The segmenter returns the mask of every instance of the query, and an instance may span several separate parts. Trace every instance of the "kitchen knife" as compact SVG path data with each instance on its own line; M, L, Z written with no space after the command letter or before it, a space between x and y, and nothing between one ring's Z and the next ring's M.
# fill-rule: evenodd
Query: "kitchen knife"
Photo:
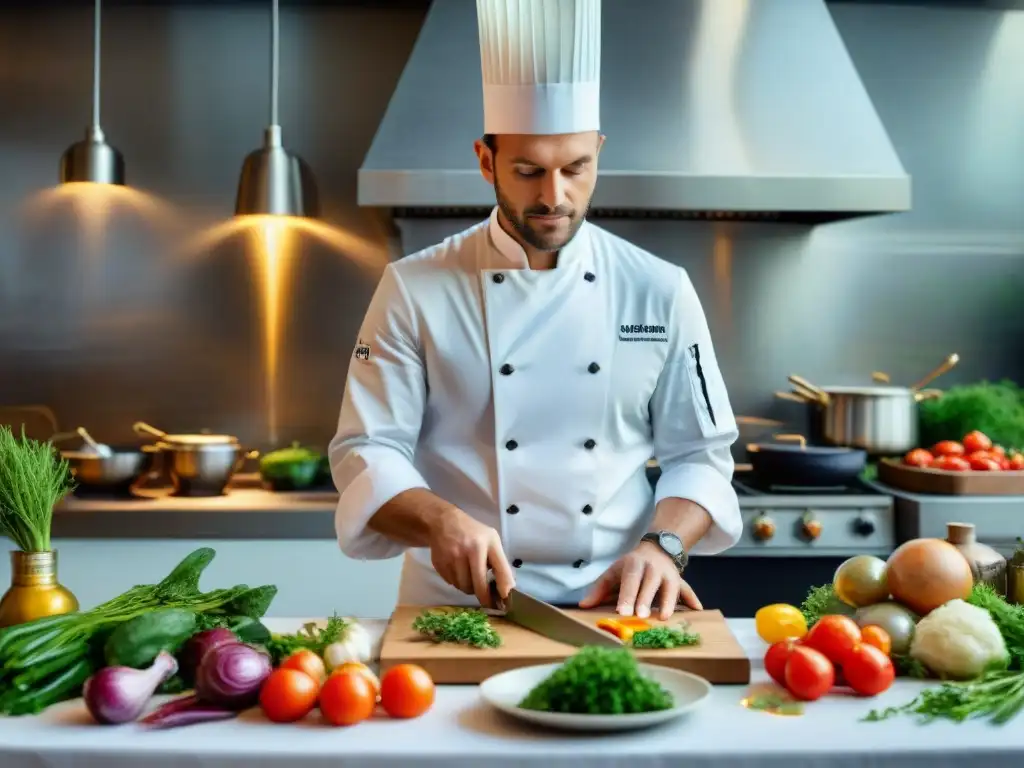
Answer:
M588 645L594 645L608 647L622 647L624 643L613 635L581 621L552 605L513 588L505 601L501 601L492 582L492 594L495 604L499 606L498 610L488 612L555 641L578 647Z

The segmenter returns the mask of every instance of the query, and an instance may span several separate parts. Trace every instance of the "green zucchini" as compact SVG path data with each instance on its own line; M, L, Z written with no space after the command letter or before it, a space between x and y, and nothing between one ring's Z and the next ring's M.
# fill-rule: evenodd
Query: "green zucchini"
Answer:
M103 649L107 666L124 666L141 669L149 666L161 650L177 654L186 641L197 631L197 618L195 612L178 608L168 608L141 615L122 624L109 636Z

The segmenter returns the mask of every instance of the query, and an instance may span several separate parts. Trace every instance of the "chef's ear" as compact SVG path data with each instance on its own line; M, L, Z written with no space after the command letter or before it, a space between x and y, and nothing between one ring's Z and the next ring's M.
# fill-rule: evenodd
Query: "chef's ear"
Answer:
M489 184L494 185L495 167L496 137L492 134L488 134L479 139L474 142L474 149L478 159L482 176Z
M604 143L606 139L605 135L599 132L598 135L597 149L597 153L599 154Z

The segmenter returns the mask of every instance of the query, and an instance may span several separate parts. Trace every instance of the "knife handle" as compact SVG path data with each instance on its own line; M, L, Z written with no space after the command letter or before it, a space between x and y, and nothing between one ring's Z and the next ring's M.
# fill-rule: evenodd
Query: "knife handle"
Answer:
M505 606L500 594L495 579L492 577L489 581L489 591L491 602L491 607L504 612Z

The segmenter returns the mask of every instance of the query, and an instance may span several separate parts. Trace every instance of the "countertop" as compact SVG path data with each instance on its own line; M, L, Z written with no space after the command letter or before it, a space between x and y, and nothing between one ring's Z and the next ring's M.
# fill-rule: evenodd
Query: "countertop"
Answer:
M163 768L191 766L226 768L278 765L298 768L328 766L507 768L527 766L604 768L608 766L714 768L738 766L891 766L900 768L962 766L966 759L983 758L985 767L1020 766L1024 760L1024 721L1019 719L999 729L982 722L918 724L908 716L877 723L859 722L873 708L902 704L912 699L925 684L900 680L882 696L869 700L835 694L809 705L802 716L782 717L744 709L740 704L747 686L717 686L707 704L687 717L652 730L627 734L579 736L529 728L488 708L478 697L476 686L440 686L434 707L420 719L399 722L383 716L351 728L330 728L319 723L316 713L295 725L272 725L253 709L236 720L147 733L138 726L103 727L90 724L80 700L56 706L36 718L0 719L0 764L7 768L94 768ZM755 685L767 681L761 662L764 646L756 636L752 620L730 620L730 626L753 660ZM296 620L267 620L273 630L291 631L303 622ZM365 621L365 626L379 639L384 621Z

